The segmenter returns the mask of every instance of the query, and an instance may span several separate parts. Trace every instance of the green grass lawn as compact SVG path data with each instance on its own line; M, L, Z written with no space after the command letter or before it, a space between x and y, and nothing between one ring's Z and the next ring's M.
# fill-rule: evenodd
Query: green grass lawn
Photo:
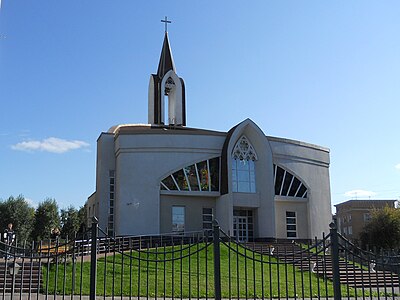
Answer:
M97 295L113 295L163 297L181 297L185 298L194 297L214 297L214 267L213 246L205 247L205 243L189 248L185 248L186 246L166 247L165 251L177 251L173 253L160 254L132 251L99 258L97 266ZM266 255L257 254L234 244L230 244L237 252L228 250L227 246L221 243L220 248L221 283L222 297L242 297L256 298L267 297L287 297L301 296L308 297L317 295L319 285L320 295L333 296L333 289L331 281L327 281L309 272L302 272L298 269L290 265L286 265L281 262L277 265L277 259ZM56 294L80 294L89 294L90 278L90 262L81 263L78 258L77 264L67 263L44 265L43 270L43 291L53 295L56 286ZM343 295L347 295L347 290L343 287L342 291ZM354 295L354 290L350 288L350 293ZM183 256L183 259L171 260ZM161 253L164 248L157 248Z

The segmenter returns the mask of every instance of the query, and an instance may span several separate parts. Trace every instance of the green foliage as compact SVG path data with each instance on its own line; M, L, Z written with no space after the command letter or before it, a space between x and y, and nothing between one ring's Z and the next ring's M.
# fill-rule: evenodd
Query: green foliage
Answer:
M56 200L52 199L47 199L38 205L36 211L22 195L15 198L11 196L5 201L0 200L0 232L2 233L9 223L12 223L18 241L24 241L41 240L50 238L52 228L61 228L61 234L64 239L67 235L73 238L79 230L84 231L87 229L86 206L83 206L78 210L71 206L66 209L62 209L60 216L58 206Z
M32 238L35 240L42 240L49 239L51 234L51 230L55 228L60 228L60 219L58 205L54 199L46 199L45 201L41 202L36 210L35 215L34 230L33 228Z
M87 208L86 204L80 208L78 212L80 224L80 228L83 233L85 231L92 225L87 223Z
M387 206L385 208L373 211L371 215L371 221L365 226L360 238L364 248L367 244L370 248L375 247L378 249L394 249L400 247L400 209Z
M62 227L61 232L61 237L64 238L69 237L69 239L74 238L76 233L78 232L80 225L81 221L80 223L79 211L73 207L71 206L66 209L61 209L61 216L60 214Z
M0 203L0 228L1 232L6 228L8 223L12 223L16 236L19 241L23 241L29 239L31 232L34 219L34 208L32 208L22 195L15 198L11 196L6 200Z

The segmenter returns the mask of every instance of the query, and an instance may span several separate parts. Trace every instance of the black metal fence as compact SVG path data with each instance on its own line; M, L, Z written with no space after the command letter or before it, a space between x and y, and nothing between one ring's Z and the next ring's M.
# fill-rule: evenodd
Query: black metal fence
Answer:
M400 299L399 286L399 256L375 254L359 249L339 234L333 224L328 235L307 245L290 240L271 243L239 243L227 235L215 223L213 230L182 235L168 235L112 238L106 236L95 221L90 231L79 239L72 240L43 242L30 245L12 245L0 244L2 260L0 260L0 293L3 299L70 299L86 297L93 299L99 298L164 299L294 299Z

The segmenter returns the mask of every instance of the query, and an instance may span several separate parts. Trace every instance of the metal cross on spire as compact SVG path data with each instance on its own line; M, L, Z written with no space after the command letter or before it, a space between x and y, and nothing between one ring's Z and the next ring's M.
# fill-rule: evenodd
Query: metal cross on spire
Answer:
M172 22L168 20L167 17L166 15L164 20L161 20L161 22L165 23L165 32L167 32L167 27L168 23L170 23Z

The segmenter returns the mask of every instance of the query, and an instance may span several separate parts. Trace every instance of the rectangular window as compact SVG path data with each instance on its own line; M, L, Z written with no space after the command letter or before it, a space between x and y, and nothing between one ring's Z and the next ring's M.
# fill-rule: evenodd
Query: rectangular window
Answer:
M173 206L172 209L172 232L181 232L183 233L185 229L185 207L183 206Z
M364 222L366 223L370 221L371 219L371 214L369 213L364 213L363 218L364 216Z
M293 238L297 237L297 223L296 212L290 211L286 211L286 225L287 237L289 238Z
M348 229L348 234L351 235L353 234L352 230L352 226L349 226Z
M212 229L213 213L213 209L211 208L203 208L202 216L203 218L203 230L208 230Z

